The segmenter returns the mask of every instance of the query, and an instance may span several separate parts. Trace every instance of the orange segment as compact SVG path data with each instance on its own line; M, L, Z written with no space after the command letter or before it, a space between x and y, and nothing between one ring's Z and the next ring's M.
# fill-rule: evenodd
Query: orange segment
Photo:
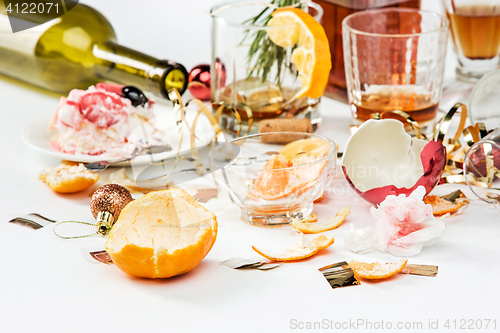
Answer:
M289 181L289 171L283 168L288 168L288 160L282 155L273 155L270 160L268 160L264 167L263 172L254 180L254 187L259 194L273 198L282 196Z
M94 184L99 180L99 176L87 170L82 163L71 162L63 160L61 164L54 168L48 167L42 170L39 175L39 179L45 182L53 191L61 193L75 193L88 188Z
M349 262L349 265L354 271L357 276L368 279L382 279L387 278L396 274L403 270L407 263L407 259L401 259L399 263L388 263L384 264L376 263L366 263L358 262L353 260Z
M291 248L284 251L280 254L275 254L267 250L259 249L252 245L252 249L267 259L277 261L283 261L281 262L290 261L304 259L312 256L321 250L327 248L334 243L334 238L329 238L323 235L317 237L311 241L309 241L301 234L301 242L292 246Z
M320 139L311 138L294 141L288 144L280 150L280 154L272 157L265 165L262 173L258 176L254 182L254 191L249 193L248 197L255 200L262 198L266 200L276 200L290 195L297 192L298 196L307 191L317 184L317 181L327 161L312 165L307 168L303 168L285 169L288 167L295 167L307 164L312 162L327 155L329 146L328 143Z
M332 217L326 221L320 223L310 222L306 222L305 220L293 219L292 226L296 229L305 234L319 233L334 229L341 225L345 219L350 213L350 206L344 207L346 208L341 207L336 216Z
M310 97L311 98L318 98L322 96L326 86L331 66L331 57L328 40L323 27L309 14L298 8L279 8L273 12L272 18L267 25L276 28L267 30L269 38L277 45L281 47L290 47L298 44L291 56L291 61L295 66L298 72L302 85L302 89L294 95L294 98Z
M216 240L217 232L217 223L215 215L193 200L191 196L181 189L166 190L151 192L138 199L130 202L122 211L111 231L105 246L108 253L117 267L126 273L134 276L150 278L165 278L185 273L195 268L198 264L208 253Z

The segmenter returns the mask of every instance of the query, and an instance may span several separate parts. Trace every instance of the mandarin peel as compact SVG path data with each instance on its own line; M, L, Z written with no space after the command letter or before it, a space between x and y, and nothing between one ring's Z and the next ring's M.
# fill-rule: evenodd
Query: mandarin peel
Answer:
M295 229L305 234L312 234L319 233L335 229L339 227L345 220L345 219L350 213L350 206L345 207L341 207L340 209L334 217L332 217L325 221L320 223L316 222L308 222L304 220L294 219L292 225Z
M60 193L74 193L82 191L94 185L99 179L99 175L93 173L85 169L83 163L79 163L66 161L62 161L61 164L55 167L48 167L42 170L39 174L39 179L46 183L52 191Z
M314 255L321 250L330 247L334 242L334 238L329 238L323 235L317 237L310 241L306 239L302 234L301 236L301 241L299 244L295 244L290 248L285 250L280 254L276 254L264 249L253 246L252 245L252 249L267 259L280 262L294 261L303 259L308 258Z
M353 270L356 276L367 279L383 279L388 278L402 271L406 265L408 260L406 259L402 259L397 263L391 263L381 264L377 262L375 263L367 263L359 262L352 260L348 264Z

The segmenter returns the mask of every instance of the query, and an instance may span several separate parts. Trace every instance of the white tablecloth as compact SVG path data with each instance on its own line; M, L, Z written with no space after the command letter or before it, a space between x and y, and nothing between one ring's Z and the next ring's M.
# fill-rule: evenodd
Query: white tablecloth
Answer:
M196 269L184 275L164 280L147 280L128 276L114 266L90 262L82 255L93 249L103 249L105 239L98 236L86 239L64 240L57 238L50 227L34 230L6 222L13 216L36 212L59 221L68 220L94 221L89 209L89 191L68 195L56 194L37 178L43 167L57 165L60 161L33 151L21 142L20 133L28 120L38 115L52 113L58 105L58 96L2 76L0 80L0 129L0 332L135 332L151 330L165 332L273 332L306 331L333 331L340 328L360 331L401 327L407 331L428 331L438 325L440 331L454 331L479 325L500 328L498 277L500 273L500 211L483 202L473 201L463 214L447 219L441 241L411 258L409 263L439 265L439 274L435 277L399 275L389 281L367 282L348 288L332 289L317 268L337 262L351 259L368 262L398 261L394 256L377 252L361 255L350 253L342 240L351 223L359 228L374 225L375 221L369 212L370 205L350 190L344 179L337 179L325 199L314 207L320 221L332 216L340 206L352 205L352 212L344 224L326 235L336 237L335 244L310 259L285 264L271 271L235 270L218 264L228 258L256 256L250 245L261 245L270 249L284 248L299 240L291 227L265 228L248 225L239 218L239 210L234 206L218 216L220 230L213 249ZM188 68L209 60L208 19L200 10L209 8L213 1L151 1L146 4L130 1L96 1L84 1L96 6L109 16L125 43L156 55L164 53L184 62ZM318 133L332 138L343 149L349 135L350 115L346 105L324 98L321 105L323 124ZM174 39L184 44L172 50L157 30L155 37L145 34L155 26L174 29ZM433 194L445 194L459 188L472 198L472 193L463 185L443 185L436 188ZM454 64L452 57L447 66L447 76L452 77ZM423 0L424 8L437 5ZM131 10L137 13L135 18L125 15ZM208 40L198 41L202 32ZM134 10L134 6L147 8Z

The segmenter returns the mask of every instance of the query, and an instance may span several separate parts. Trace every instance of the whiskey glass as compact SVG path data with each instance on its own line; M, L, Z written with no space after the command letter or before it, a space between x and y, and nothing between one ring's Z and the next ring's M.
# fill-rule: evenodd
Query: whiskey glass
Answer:
M450 31L457 60L456 75L456 80L446 84L444 88L441 102L442 110L446 111L457 102L466 104L477 81L486 74L500 67L500 0L443 0L442 3L447 16L450 21Z
M500 67L500 0L443 0L446 13L450 21L450 29L457 60L456 76L459 80L475 82L485 74Z
M421 0L315 0L323 9L323 25L330 45L332 66L329 77L328 83L324 95L331 98L347 103L347 91L345 75L342 36L342 22L345 17L356 12L369 9L381 9L391 7L413 8L420 9Z
M426 131L431 128L436 117L441 96L444 70L449 19L435 12L414 9L390 8L391 9L368 10L349 15L343 21L344 57L348 97L353 117L357 122L363 122L371 118L374 114L397 110L406 112ZM389 113L388 117L400 118Z

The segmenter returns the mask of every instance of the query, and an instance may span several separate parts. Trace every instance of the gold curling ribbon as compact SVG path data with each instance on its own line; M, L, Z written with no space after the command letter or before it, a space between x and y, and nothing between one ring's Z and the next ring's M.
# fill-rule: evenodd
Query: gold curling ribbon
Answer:
M463 168L464 158L469 148L475 143L480 141L488 132L484 124L480 123L465 128L468 113L467 106L461 103L456 103L447 113L446 115L437 122L433 132L433 140L442 144L446 147L447 161L440 183L466 183L466 177L463 173ZM476 177L472 175L467 175L467 179L470 184L486 188L490 186L495 176L500 178L500 172L494 165L492 152L485 152L487 157L486 163L487 173L486 177ZM384 119L384 115L391 113L395 114L405 119L407 123L411 126L417 138L420 139L429 140L422 132L417 122L408 114L400 110L391 110L372 114L372 119ZM460 114L460 121L457 129L453 137L446 139L452 120L458 114ZM460 139L463 136L466 145L462 146Z
M437 122L433 136L435 141L440 142L446 147L447 153L447 163L443 172L441 183L466 183L467 181L472 185L484 188L491 187L494 177L500 174L494 164L491 145L485 145L486 168L487 174L483 177L477 177L471 174L465 175L463 172L464 159L469 147L478 142L489 133L483 123L477 123L473 126L465 127L468 112L466 105L457 102L444 117ZM457 113L460 113L460 122L454 137L445 140L448 131L452 120ZM459 139L462 135L466 145L463 146ZM460 171L455 172L456 168Z
M405 119L407 122L412 128L416 137L419 139L428 140L426 136L422 132L418 123L407 113L403 111L399 110L386 110L388 111L383 111L381 114L377 113L372 116L372 118L377 119L384 119L383 116L390 113L395 114Z
M445 137L450 127L451 121L460 108L461 110L461 117L459 126L457 130L453 139L453 142L458 142L458 140L462 134L468 114L466 105L461 103L456 103L444 117L437 122L434 132L433 139L437 142L443 143Z
M203 141L196 136L196 128L199 117L203 114L211 124L215 134L214 139L207 144L214 144L218 142L226 142L224 132L229 132L233 136L237 137L241 136L243 127L241 116L235 108L223 102L211 103L212 109L216 110L214 115L200 99L193 99L189 100L184 104L181 96L177 89L173 88L168 93L174 109L175 114L177 135L179 142L173 168L165 175L148 180L151 181L157 181L161 179L167 179L170 174L174 171L178 163L181 159L192 163L200 176L206 175L206 171L200 160L196 144L196 139ZM226 111L233 115L238 127L238 131L232 128L221 128L219 124L221 115ZM183 138L183 128L185 124L190 133L190 145L191 157L180 156ZM199 108L191 124L187 121L186 116L187 108L192 102ZM253 120L253 114L250 108L242 103L242 108L246 113L248 121L248 128L245 135L250 133ZM155 162L151 161L151 165L165 165L164 161Z

